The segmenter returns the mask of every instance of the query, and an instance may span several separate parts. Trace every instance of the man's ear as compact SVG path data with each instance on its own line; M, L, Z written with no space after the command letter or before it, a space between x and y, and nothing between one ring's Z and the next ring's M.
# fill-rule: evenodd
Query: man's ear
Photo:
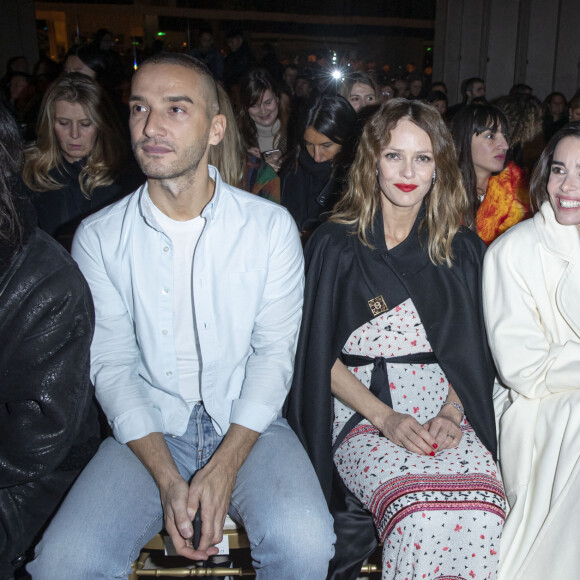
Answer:
M225 115L219 114L213 117L211 121L209 139L209 145L215 145L219 144L224 137L227 123Z

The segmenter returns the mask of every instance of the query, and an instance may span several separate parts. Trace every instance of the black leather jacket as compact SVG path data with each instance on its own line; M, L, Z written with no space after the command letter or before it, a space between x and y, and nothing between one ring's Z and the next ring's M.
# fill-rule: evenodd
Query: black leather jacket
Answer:
M94 309L89 287L72 258L59 244L39 229L30 229L22 249L11 259L6 247L0 246L0 578L11 577L11 571L22 563L25 551L30 547L81 469L96 450L99 440L99 430L89 374L89 350L94 328Z

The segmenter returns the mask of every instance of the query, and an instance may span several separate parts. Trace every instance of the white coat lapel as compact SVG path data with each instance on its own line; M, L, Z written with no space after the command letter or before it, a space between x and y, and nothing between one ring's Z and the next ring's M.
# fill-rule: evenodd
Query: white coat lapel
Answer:
M559 310L576 335L580 336L580 238L577 228L573 226L563 226L556 221L553 211L549 202L544 202L541 208L541 212L534 217L536 228L541 241L547 251L567 264L556 291L556 302Z

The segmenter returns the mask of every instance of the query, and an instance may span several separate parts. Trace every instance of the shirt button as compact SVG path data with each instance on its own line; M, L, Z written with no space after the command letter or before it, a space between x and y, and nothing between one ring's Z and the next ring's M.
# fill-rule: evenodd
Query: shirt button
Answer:
M167 294L169 293L169 289L167 288L163 288L162 291L162 293L166 295Z
M171 377L172 375L172 371L167 371L166 374L166 376Z
M167 335L168 334L168 330L167 329L163 329L162 332L163 335Z
M164 246L166 247L163 247L163 252L167 253L169 251L169 247L168 246Z

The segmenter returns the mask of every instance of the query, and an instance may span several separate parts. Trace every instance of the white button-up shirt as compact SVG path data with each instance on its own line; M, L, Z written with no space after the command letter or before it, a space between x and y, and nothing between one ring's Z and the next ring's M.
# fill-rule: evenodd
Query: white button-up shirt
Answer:
M297 337L302 313L303 275L303 255L295 223L284 208L223 183L216 169L210 166L210 176L216 181L215 194L201 214L206 223L195 252L193 266L193 307L201 354L201 393L204 404L218 432L225 433L232 422L262 433L278 415L291 383ZM177 362L173 331L173 246L143 200L147 184L131 195L84 220L76 233L71 252L92 289L96 314L96 328L91 350L91 373L98 399L108 418L117 440L123 443L143 437L152 432L180 435L186 431L190 408L179 392Z

